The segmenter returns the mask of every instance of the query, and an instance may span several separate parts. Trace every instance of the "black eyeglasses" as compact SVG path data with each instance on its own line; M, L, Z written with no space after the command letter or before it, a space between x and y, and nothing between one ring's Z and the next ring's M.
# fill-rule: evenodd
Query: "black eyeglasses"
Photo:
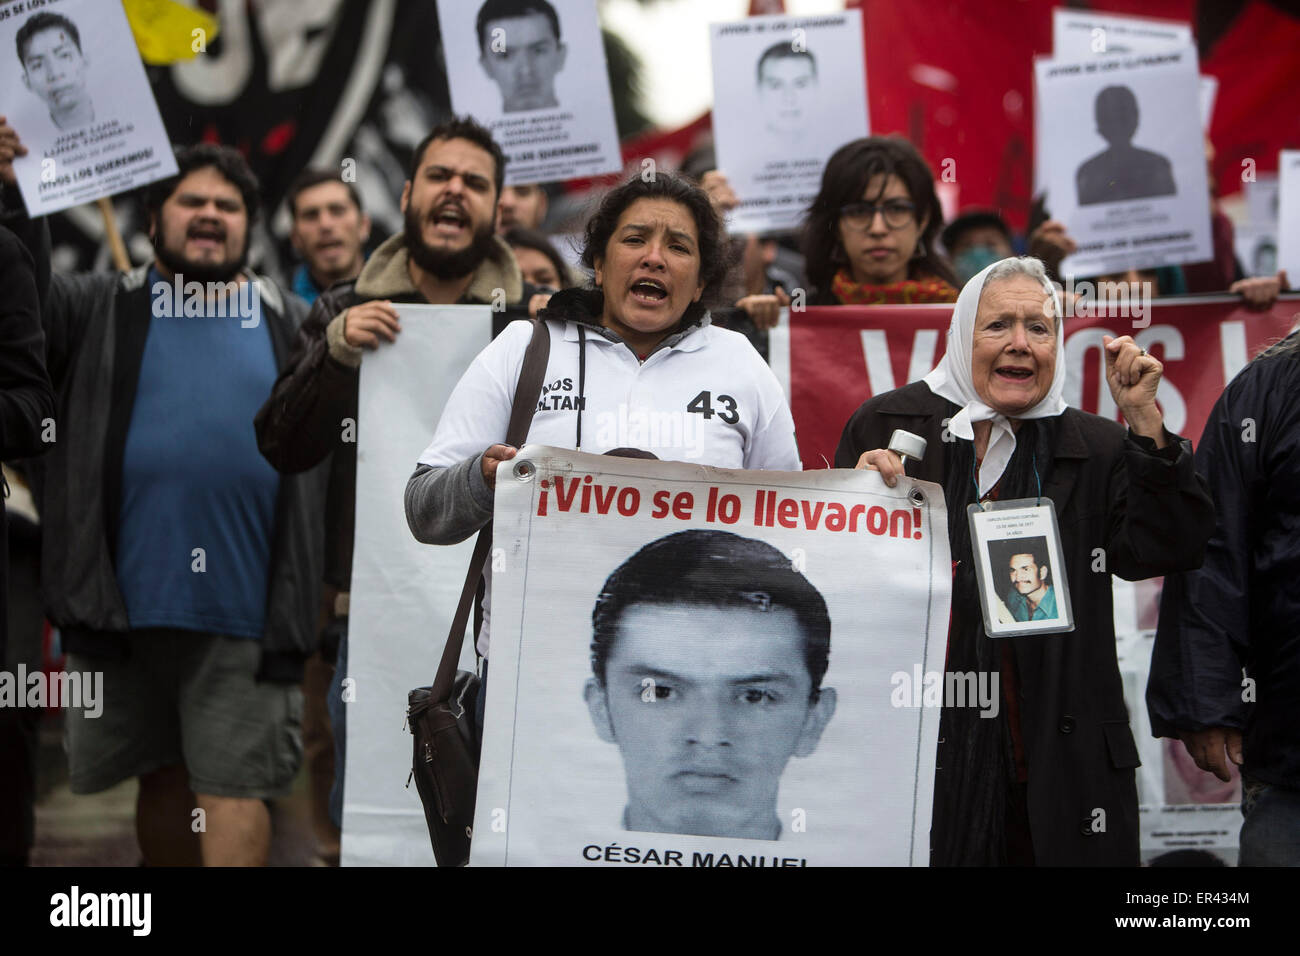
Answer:
M915 219L916 207L913 202L902 200L889 200L879 204L862 201L846 204L840 208L839 215L842 222L855 229L868 229L874 220L878 210L882 214L887 227L894 229L902 228Z

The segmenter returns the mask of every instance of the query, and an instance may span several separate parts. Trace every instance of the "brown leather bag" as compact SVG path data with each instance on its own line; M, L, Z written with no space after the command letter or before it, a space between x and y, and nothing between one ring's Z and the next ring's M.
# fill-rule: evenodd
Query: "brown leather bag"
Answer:
M479 533L434 683L409 691L407 721L413 737L413 776L422 802L435 858L439 866L462 866L468 862L472 830L481 742L474 724L475 705L482 686L478 675L457 668L471 610L475 605L492 538L491 521ZM505 440L516 449L524 445L539 398L549 358L550 338L545 322L533 319L533 334L523 362Z

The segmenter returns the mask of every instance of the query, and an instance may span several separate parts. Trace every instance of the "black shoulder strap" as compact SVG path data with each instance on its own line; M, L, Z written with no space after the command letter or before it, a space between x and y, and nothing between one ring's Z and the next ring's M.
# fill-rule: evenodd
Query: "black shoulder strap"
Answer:
M437 702L445 700L450 694L455 677L466 630L474 600L490 549L492 538L492 524L490 521L479 533L471 559L457 609L451 625L437 673L430 692L430 701ZM506 436L506 443L518 448L525 442L541 391L549 359L550 337L546 322L532 318L533 334L525 356L517 386Z

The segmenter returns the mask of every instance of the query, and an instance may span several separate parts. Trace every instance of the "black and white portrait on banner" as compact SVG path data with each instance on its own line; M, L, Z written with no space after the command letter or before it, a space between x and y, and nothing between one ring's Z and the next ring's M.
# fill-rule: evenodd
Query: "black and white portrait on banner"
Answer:
M1128 270L1203 261L1211 258L1210 205L1201 117L1201 84L1194 47L1169 51L1093 57L1078 60L1040 59L1035 62L1036 148L1051 215L1065 224L1078 249L1062 263L1062 273L1082 277Z
M122 5L91 0L15 0L0 4L0 50L11 51L6 82L0 85L0 111L28 149L28 155L15 159L14 168L26 206L32 215L41 215L132 189L175 172L174 158Z
M673 866L926 865L938 708L898 692L898 680L942 670L951 574L942 496L932 484L904 482L889 490L875 474L831 471L791 473L733 471L679 463L615 458L529 445L498 479L495 508L491 662L471 864L479 865L622 864Z
M471 115L491 129L507 156L506 184L537 183L591 176L619 170L622 166L595 0L437 0L453 110Z
M860 11L855 10L819 17L763 16L710 25L714 88L713 125L719 169L726 174L741 203L729 216L729 227L736 231L781 231L795 228L818 189L823 166L835 149L852 139L867 135L869 127Z

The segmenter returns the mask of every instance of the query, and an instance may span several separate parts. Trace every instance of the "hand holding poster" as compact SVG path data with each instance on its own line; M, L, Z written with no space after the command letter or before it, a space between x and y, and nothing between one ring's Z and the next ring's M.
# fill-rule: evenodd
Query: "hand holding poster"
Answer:
M39 216L140 186L176 173L174 157L121 4L102 0L14 0L0 4L0 51L14 51L7 79L0 87L0 110L29 152L13 161L18 185L30 215Z
M671 866L927 865L936 739L951 575L942 491L933 484L903 479L892 490L871 472L754 472L592 455L528 445L498 478L494 522L493 641L471 863L476 865L619 864ZM964 706L998 708L998 691L961 684Z
M452 105L457 114L468 114L489 128L507 156L506 185L558 181L619 171L622 163L595 0L437 0Z
M710 25L714 82L713 126L719 167L727 176L741 203L727 221L733 233L796 229L817 192L825 163L839 146L869 134L860 10L813 18L766 16Z

